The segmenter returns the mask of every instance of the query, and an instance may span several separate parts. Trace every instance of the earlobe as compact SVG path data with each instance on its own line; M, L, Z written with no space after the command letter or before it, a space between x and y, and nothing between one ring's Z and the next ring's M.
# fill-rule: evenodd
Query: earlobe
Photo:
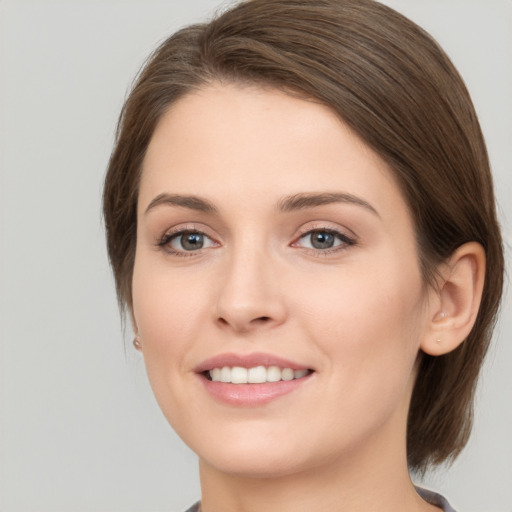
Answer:
M140 337L138 333L138 329L133 310L134 309L130 308L130 319L131 321L132 329L134 333L133 345L136 350L142 352L142 345Z
M135 336L133 342L133 344L134 348L138 351L142 351L142 346L141 341L139 336Z
M476 319L481 301L485 277L485 253L483 247L476 242L469 242L459 247L440 269L440 277L435 310L431 312L431 318L429 327L421 344L421 348L425 353L435 356L446 354L454 350L464 341L471 331Z

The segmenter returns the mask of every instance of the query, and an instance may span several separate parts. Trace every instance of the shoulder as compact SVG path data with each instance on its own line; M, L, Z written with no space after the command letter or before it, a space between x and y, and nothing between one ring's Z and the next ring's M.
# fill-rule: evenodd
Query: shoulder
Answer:
M456 512L450 505L444 497L434 492L429 490L416 487L418 494L429 503L436 506L440 507L444 512ZM200 502L198 502L192 506L184 512L200 512Z
M456 512L444 497L432 491L418 487L415 487L418 493L425 501L440 508L445 512Z
M200 512L200 502L197 502L184 512Z

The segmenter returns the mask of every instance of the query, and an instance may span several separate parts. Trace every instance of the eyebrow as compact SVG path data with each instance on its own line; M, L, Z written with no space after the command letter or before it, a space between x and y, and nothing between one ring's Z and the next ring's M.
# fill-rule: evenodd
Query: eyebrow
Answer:
M211 202L193 195L182 195L162 193L157 196L151 201L146 210L146 214L152 209L158 206L163 205L178 206L205 213L213 214L218 212L217 208Z
M278 202L277 206L279 211L284 212L299 210L337 203L353 204L364 208L379 217L380 216L376 209L369 203L361 198L347 193L299 193L284 198Z
M359 197L346 193L326 193L299 193L285 197L278 201L276 205L276 210L284 213L337 203L353 204L364 208L370 212L380 217L379 213L371 204ZM218 213L218 210L214 204L207 200L193 195L185 195L162 193L155 197L148 206L145 213L158 206L165 205L182 207L205 213L214 214Z

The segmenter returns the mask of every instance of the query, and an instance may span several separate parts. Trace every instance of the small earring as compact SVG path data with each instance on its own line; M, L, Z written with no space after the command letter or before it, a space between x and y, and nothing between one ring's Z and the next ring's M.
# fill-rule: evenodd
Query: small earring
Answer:
M142 348L142 346L140 340L138 336L136 336L133 341L133 346L134 346L136 350L140 351Z

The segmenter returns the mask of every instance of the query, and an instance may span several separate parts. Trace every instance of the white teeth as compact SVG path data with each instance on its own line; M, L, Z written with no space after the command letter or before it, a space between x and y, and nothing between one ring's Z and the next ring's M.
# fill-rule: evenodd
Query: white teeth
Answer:
M228 367L224 367L221 369L220 380L222 382L231 382L231 369Z
M281 380L281 369L276 366L272 366L267 369L267 381L270 382L276 382Z
M262 383L266 382L267 378L267 372L264 366L257 366L259 367L250 368L248 371L248 380L247 378L248 383Z
M282 370L282 380L285 381L293 380L294 376L294 374L293 370L289 368L286 368Z
M250 368L236 367L227 367L215 368L209 371L211 381L237 384L254 383L277 382L282 380L287 381L304 377L309 374L309 370L294 370L290 368L284 368L282 369L277 366L272 366L268 367L260 366Z
M308 370L295 370L294 373L294 378L297 379L301 378L307 375L308 374Z
M233 367L231 371L231 382L235 384L242 384L247 383L248 370L246 368L238 367Z

